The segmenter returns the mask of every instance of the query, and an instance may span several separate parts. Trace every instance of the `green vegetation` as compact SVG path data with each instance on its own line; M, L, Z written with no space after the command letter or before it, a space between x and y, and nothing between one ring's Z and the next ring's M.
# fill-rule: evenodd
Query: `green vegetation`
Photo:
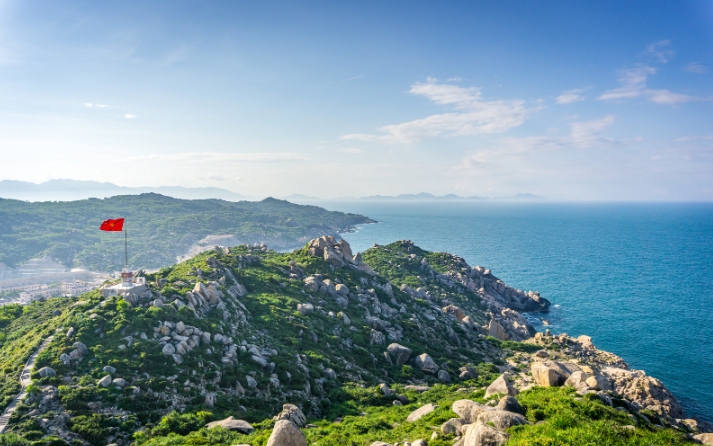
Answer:
M374 441L399 442L427 439L430 446L452 446L455 436L440 434L440 424L457 416L450 410L454 401L466 398L486 404L485 390L507 362L542 348L532 344L499 340L462 327L456 318L436 311L443 302L454 302L480 324L486 320L480 298L463 287L447 285L424 273L423 260L443 274L456 267L451 257L424 251L405 242L369 249L363 256L377 273L373 275L358 268L333 268L320 257L310 256L306 247L287 254L243 246L208 252L145 276L151 289L135 299L129 296L102 297L96 290L74 299L54 299L25 306L0 307L0 394L5 404L20 390L16 380L23 363L44 338L54 333L53 340L37 359L36 368L51 367L57 375L42 377L35 371L29 397L13 415L8 433L0 436L0 445L65 446L102 446L112 442L140 446L230 446L238 444L265 445L284 402L300 405L312 426L302 429L310 446L369 445ZM534 388L516 396L532 424L510 428L511 445L676 445L688 442L681 432L659 426L602 403L595 395L578 396L571 388ZM199 342L176 362L172 356L163 354L160 327L180 322L213 335L211 343ZM397 364L385 359L384 350L394 339L417 354L426 353L452 378L452 383L440 382L436 376L422 372L415 364ZM302 278L314 274L349 287L348 299L343 302L325 292L307 292ZM222 295L221 303L193 312L186 296L198 282L209 284ZM248 436L221 428L206 429L206 423L232 416L250 422L256 430ZM442 301L414 298L396 288L400 283L412 283L414 288L426 284ZM409 414L428 402L440 407L412 424L404 421ZM216 340L215 334L231 338L236 346L234 360L224 361L228 346ZM389 325L381 333L392 338L374 340L373 314ZM63 362L60 356L74 352L79 341L88 349L80 358ZM125 380L124 385L98 385L107 374ZM386 382L396 393L386 397L376 386ZM268 367L257 362L250 348L265 356ZM237 284L244 286L248 294L233 299ZM422 394L405 385L430 385ZM312 304L313 311L302 314L297 305ZM457 378L465 366L471 378ZM56 430L45 429L44 423L52 423ZM305 274L290 275L297 268Z
M206 236L220 234L235 235L242 243L266 242L271 248L295 248L308 239L351 229L354 225L371 222L368 218L359 215L328 211L314 206L303 206L270 198L257 202L231 202L219 200L181 200L154 194L144 194L65 202L27 202L16 200L0 199L0 261L10 266L18 265L30 259L49 255L69 267L80 265L95 271L115 271L124 264L122 235L118 233L105 233L98 230L100 223L107 218L125 217L129 236L130 264L144 268L158 268L174 263L177 256L185 254L192 244Z

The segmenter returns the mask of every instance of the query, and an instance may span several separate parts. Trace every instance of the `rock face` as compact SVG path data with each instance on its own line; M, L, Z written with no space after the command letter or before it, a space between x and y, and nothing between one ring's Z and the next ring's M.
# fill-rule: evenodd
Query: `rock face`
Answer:
M414 411L407 417L406 422L414 422L418 420L422 417L434 411L438 406L431 403L425 405Z
M266 446L307 446L306 440L303 434L297 426L293 422L286 420L277 421L269 438Z
M296 406L292 404L284 404L283 409L281 413L277 415L276 420L285 420L289 421L293 423L298 427L305 427L307 423L306 418L303 412Z
M370 274L374 274L370 267L364 263L360 254L353 255L349 243L344 239L337 241L335 237L329 236L323 236L308 242L308 254L315 257L322 257L327 263L336 268L341 268L346 266L366 272ZM345 295L349 292L348 288L337 290L335 286L335 292L339 291Z
M392 343L387 347L387 351L391 356L396 364L401 365L407 363L412 353L412 350L397 343Z
M231 416L227 418L219 421L210 422L207 425L208 428L221 427L230 430L234 430L245 434L249 434L253 432L254 428L247 422L243 420L238 420Z
M695 435L693 438L701 443L705 445L713 446L713 433L705 433L703 434Z
M481 422L477 422L468 426L464 436L462 446L501 446L506 444L509 439L509 435Z
M414 358L414 363L415 367L424 372L430 374L434 374L438 371L438 367L429 355L424 353Z
M517 390L507 379L503 373L486 389L485 397L487 398L490 396L497 394L509 395L514 396L518 394Z

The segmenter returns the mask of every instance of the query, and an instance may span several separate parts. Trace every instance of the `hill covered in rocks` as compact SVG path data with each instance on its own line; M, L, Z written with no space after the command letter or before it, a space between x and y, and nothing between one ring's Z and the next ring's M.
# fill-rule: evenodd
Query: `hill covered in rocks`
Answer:
M55 335L37 359L27 399L17 408L0 440L0 445L238 445L300 446L313 445L475 445L626 444L657 445L688 444L709 427L685 416L677 400L660 381L628 367L621 357L596 349L589 337L537 333L522 313L548 310L550 303L537 293L509 287L483 267L472 267L457 255L424 251L407 240L353 254L348 242L325 235L288 254L249 246L216 249L146 276L149 287L136 293L104 298L98 290L73 299L32 303L4 329L2 395L9 396L20 389L13 383L24 361L46 336Z

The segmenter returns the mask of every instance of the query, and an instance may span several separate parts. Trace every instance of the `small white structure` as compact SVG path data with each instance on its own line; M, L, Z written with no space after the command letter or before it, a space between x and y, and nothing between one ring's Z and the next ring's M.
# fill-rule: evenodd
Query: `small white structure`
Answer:
M146 282L144 277L134 277L134 273L128 270L128 268L124 268L121 273L121 282L114 285L104 285L100 290L101 294L105 297L117 295L122 295L125 293L135 293L143 291L146 289Z

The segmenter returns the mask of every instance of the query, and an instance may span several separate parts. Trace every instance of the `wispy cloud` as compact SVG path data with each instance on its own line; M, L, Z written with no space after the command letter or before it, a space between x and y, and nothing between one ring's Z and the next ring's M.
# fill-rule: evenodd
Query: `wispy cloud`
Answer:
M340 82L344 82L353 80L361 78L365 77L363 76L365 75L360 75L358 76L349 78L338 81Z
M556 99L556 103L561 104L568 104L585 100L585 96L581 95L586 89L574 89L565 91L560 95Z
M342 148L337 151L343 153L358 154L363 153L363 150L356 148Z
M85 102L87 103L83 103L84 106L88 108L97 108L101 109L109 107L109 105L105 104L96 104Z
M436 104L450 106L458 112L432 115L424 118L403 123L384 126L378 129L383 134L351 134L342 136L341 139L371 141L386 143L411 143L443 135L448 136L477 135L502 132L522 124L530 113L524 106L524 100L484 100L479 89L474 87L465 88L455 85L440 83L435 79L429 77L426 82L413 84L408 93L425 97Z
M675 53L670 48L671 41L667 40L663 40L656 42L649 45L646 48L645 54L654 58L654 60L658 62L663 64L667 63L674 57Z
M657 70L649 66L642 66L634 68L621 70L618 80L621 85L621 87L607 91L597 98L600 100L619 100L643 97L651 102L668 105L674 105L689 102L705 100L704 98L671 92L670 90L662 89L655 90L647 88L647 83L648 77L656 74Z
M559 136L555 135L535 136L520 138L502 138L492 149L481 150L465 157L454 169L459 170L477 170L484 169L495 160L506 158L516 157L527 152L535 152L565 150L577 150L601 147L609 147L619 143L615 139L603 136L602 131L614 124L617 119L612 115L608 115L598 119L587 121L576 121L569 123L570 131L568 135Z
M149 154L126 158L127 161L179 161L202 162L254 162L258 163L267 162L298 161L304 161L309 159L305 155L296 153L286 152L261 152L241 153L219 152L187 152L185 153L159 154Z
M702 64L703 63L697 62L691 62L686 65L684 69L688 72L698 74L705 74L707 71L707 67Z
M124 118L127 119L133 119L137 118L137 116L132 114L127 113L127 114L124 115Z

